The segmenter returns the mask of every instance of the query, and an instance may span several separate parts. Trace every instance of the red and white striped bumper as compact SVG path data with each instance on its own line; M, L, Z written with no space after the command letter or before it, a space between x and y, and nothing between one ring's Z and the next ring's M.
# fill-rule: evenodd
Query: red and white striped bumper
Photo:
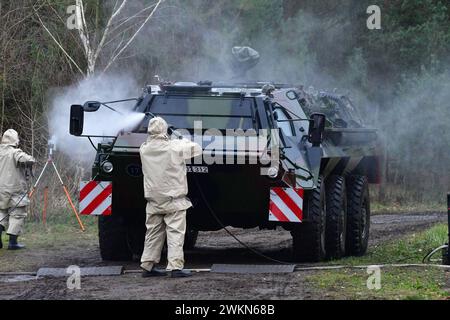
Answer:
M79 208L80 214L85 215L102 215L107 216L112 214L112 182L86 181L80 183L80 189Z
M271 188L270 191L269 217L269 221L280 222L293 222L298 223L302 222L303 218L303 206L304 190L300 188L292 189L294 188L286 188L279 187L275 188Z

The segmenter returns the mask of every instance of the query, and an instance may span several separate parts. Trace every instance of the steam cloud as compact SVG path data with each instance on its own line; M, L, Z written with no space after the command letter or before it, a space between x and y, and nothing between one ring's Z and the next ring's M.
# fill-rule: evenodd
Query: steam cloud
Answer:
M321 66L320 59L308 47L312 38L324 43L323 48L333 48L333 51L322 50L322 54L332 55L347 48L346 35L351 34L351 28L358 28L350 23L324 28L324 20L313 14L302 12L282 26L282 36L269 29L261 30L260 35L252 39L241 39L239 34L243 27L235 20L227 26L225 22L215 28L204 25L196 18L198 8L193 1L183 6L184 2L174 1L175 5L160 10L150 22L140 36L144 41L137 40L133 45L134 53L141 58L127 60L127 68L134 76L99 76L65 89L53 99L53 110L50 121L50 131L58 137L59 149L70 155L75 155L91 161L93 156L92 148L87 140L68 135L69 105L90 100L111 100L137 96L141 85L157 74L168 81L196 81L203 80L228 81L232 79L230 60L232 46L251 46L261 53L261 63L248 74L248 79L233 79L237 81L276 81L304 85L332 91L336 88L339 93L349 94L367 122L374 124L381 129L381 134L391 155L396 158L406 178L399 176L394 179L408 179L406 184L423 185L424 191L434 186L450 187L449 118L449 94L450 74L438 77L434 74L422 76L415 82L405 84L403 92L385 92L386 84L381 85L377 101L367 97L366 79L373 78L384 80L382 74L369 74L363 53L356 49L348 61L342 61L342 73L331 75ZM93 114L86 114L85 132L93 134L114 134L125 127L134 125L140 121L139 116L131 114L131 104L125 104L119 109L128 111L126 119L104 108ZM378 103L388 105L383 109L391 111L381 113ZM432 179L423 180L425 171L432 175ZM345 21L354 21L350 15ZM406 79L414 76L407 74ZM416 175L419 181L413 181Z
M83 80L75 85L61 89L57 95L53 97L51 104L52 105L49 122L50 134L55 137L57 148L72 159L88 163L92 162L95 155L95 151L86 138L74 137L69 134L70 106L74 104L83 104L87 101L99 101L104 102L131 98L140 96L139 86L132 77L125 75L120 76L116 75L102 75ZM120 130L131 130L139 124L144 118L144 114L140 113L136 113L132 111L135 101L111 105L114 108L124 114L121 115L102 106L96 113L85 113L84 132L82 134L116 136ZM94 139L94 143L100 140Z

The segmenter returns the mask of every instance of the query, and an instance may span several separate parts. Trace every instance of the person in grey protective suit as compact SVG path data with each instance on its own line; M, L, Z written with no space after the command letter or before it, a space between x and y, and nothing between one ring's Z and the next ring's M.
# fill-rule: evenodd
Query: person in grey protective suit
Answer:
M35 159L18 148L19 142L19 137L17 132L12 129L8 129L3 135L0 146L0 248L4 247L1 240L2 231L6 231L9 236L9 250L17 250L25 247L17 242L18 237L23 231L24 220L27 214L26 207L30 201L27 194L27 184L23 167L35 164Z
M168 135L168 126L165 120L159 117L155 117L149 121L148 131L149 135L147 141L140 147L140 153L144 178L144 188L147 205L146 209L147 215L146 225L147 229L143 254L141 260L141 266L143 270L143 277L166 276L167 272L156 269L155 265L159 263L162 250L167 237L168 257L168 264L167 269L172 277L185 277L191 275L184 269L184 257L183 248L186 229L186 210L193 205L187 197L188 190L186 172L186 160L201 155L202 151L201 146L186 139L170 139Z

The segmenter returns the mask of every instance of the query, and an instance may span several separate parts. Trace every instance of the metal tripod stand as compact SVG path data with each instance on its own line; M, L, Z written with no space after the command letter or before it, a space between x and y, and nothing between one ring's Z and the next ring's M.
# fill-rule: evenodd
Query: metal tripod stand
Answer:
M32 198L47 168L51 165L54 169L56 173L61 185L63 188L64 192L73 212L75 215L81 230L84 232L85 228L75 207L66 186L63 181L55 164L53 160L53 156L54 144L49 141L48 150L48 159L38 178L36 182L31 189L29 196L30 200ZM44 196L45 200L44 207L44 214L46 210L47 194L47 189Z

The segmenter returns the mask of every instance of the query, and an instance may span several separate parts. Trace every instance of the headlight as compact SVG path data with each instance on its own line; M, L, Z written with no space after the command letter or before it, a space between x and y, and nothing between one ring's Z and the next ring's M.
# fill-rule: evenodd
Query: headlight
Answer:
M270 167L267 172L268 176L271 178L275 178L277 177L279 172L278 168L274 167Z
M108 161L107 161L103 163L101 167L102 167L102 170L106 173L110 173L112 172L114 168L112 163Z

